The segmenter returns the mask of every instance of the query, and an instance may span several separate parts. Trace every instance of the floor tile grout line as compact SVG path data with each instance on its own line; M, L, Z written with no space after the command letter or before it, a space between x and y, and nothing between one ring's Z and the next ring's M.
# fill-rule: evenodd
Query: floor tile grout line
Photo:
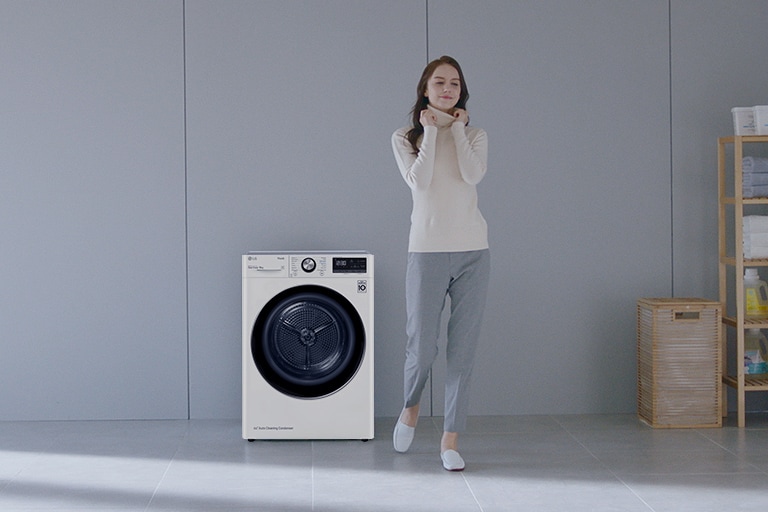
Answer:
M155 498L171 468L178 452L180 448L177 449L168 461L162 475L158 480L154 488L145 508L145 511L149 511Z
M620 483L646 507L652 512L656 512L654 508L644 499L623 479L618 475L602 460L568 429L563 426L564 431L580 446L592 457L607 471L611 474L616 481ZM556 419L554 420L559 424Z
M708 436L703 433L700 429L696 429L696 432L701 436L716 446L722 449L726 452L738 458L739 454L720 443ZM759 473L768 475L768 470L763 470L758 466L752 463L747 463Z
M183 436L181 436L174 452L170 457L163 472L154 488L145 508L145 512L149 511L158 492L178 455L182 449L182 447L189 441L190 425L190 420L187 420Z
M656 510L645 500L621 477L611 469L578 438L555 418L553 418L556 422L562 426L565 432L572 438L597 461L619 482L624 486L651 511ZM732 455L738 457L736 453L706 435L698 429L694 429L697 435L710 442ZM745 474L768 474L766 471L763 471L758 467L751 463L748 464L757 470L755 473L750 472ZM691 476L704 475L731 474L733 473L685 473Z
M34 466L36 461L43 458L47 453L44 449L40 449L34 452L34 456L22 467L21 467L9 478L5 481L5 485L0 486L0 497L5 490L18 481L25 471ZM61 435L60 433L49 441L51 447L55 445Z
M461 476L465 484L473 499L477 505L479 512L484 512L484 509L477 496L473 490L465 474L462 472Z

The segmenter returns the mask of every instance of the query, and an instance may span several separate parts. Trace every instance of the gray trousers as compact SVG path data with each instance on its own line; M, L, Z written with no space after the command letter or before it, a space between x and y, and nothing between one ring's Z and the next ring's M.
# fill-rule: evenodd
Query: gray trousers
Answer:
M418 404L433 363L438 353L437 343L440 332L441 317L447 295L451 300L450 316L447 329L446 359L447 363L444 432L463 432L466 428L469 388L487 294L490 270L490 251L486 249L477 251L430 253L409 252L406 276L407 339L404 378L405 408Z

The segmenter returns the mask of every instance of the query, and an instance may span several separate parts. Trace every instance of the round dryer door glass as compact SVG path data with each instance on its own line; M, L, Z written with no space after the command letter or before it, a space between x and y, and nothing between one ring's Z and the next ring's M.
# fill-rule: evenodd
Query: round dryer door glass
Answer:
M269 384L282 393L301 398L319 398L334 393L343 387L353 378L361 364L365 349L365 333L359 314L348 300L336 291L321 286L307 285L287 289L272 298L260 312L254 325L251 340L252 356L259 371Z

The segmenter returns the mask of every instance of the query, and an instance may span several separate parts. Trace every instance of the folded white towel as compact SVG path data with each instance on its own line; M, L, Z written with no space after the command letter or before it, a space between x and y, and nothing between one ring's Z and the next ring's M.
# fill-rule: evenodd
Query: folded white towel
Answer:
M745 247L743 253L745 259L768 259L768 247L749 248Z
M745 246L743 249L743 254L745 258L750 259L761 258L759 259L768 258L768 247L753 247Z
M754 157L749 156L747 157L743 157L742 162L742 172L760 172L764 173L768 172L768 158Z
M748 259L763 258L768 258L768 246L754 246L750 244L746 243L743 246L743 253L744 257Z
M753 215L743 216L743 233L747 234L764 233L768 233L768 216Z
M768 233L756 233L754 234L744 234L743 239L743 243L745 246L748 245L754 248L757 247L764 247L768 248Z
M745 233L742 241L744 257L748 259L764 259L768 258L768 233Z

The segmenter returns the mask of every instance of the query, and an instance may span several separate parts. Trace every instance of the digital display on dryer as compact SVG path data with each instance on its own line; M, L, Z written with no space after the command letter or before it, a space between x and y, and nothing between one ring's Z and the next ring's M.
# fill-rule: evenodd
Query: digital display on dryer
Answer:
M334 257L332 263L332 273L367 273L367 259L364 257Z

